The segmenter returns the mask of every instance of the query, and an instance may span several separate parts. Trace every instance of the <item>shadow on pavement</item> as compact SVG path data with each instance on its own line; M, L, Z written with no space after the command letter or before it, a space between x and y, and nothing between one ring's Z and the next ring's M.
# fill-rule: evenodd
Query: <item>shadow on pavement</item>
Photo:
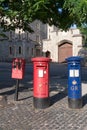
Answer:
M29 96L27 97L18 99L18 101L22 101L33 97L34 96Z
M62 92L60 92L50 97L50 103L51 101L50 105L52 106L54 104L67 96L66 90Z

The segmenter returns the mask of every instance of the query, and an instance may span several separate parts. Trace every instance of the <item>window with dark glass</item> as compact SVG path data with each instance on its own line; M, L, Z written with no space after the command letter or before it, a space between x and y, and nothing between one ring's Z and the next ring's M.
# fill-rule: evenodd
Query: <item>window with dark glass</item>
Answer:
M23 53L22 52L21 46L19 46L19 54Z
M12 55L12 47L10 45L9 50L10 55Z

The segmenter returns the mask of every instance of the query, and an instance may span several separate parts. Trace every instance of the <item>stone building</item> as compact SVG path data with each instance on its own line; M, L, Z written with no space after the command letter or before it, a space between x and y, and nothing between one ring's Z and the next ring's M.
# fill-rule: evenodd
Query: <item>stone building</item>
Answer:
M79 29L73 28L69 29L67 32L63 31L62 31L59 29L53 26L50 27L49 25L47 28L48 32L47 39L44 39L43 42L43 51L45 55L45 56L49 56L52 60L52 61L57 62L64 62L67 57L72 56L77 56L78 54L78 53L82 47L83 38L81 34L80 33Z
M33 27L34 33L25 32L21 29L22 30L18 29L14 29L16 30L14 31L5 32L6 37L0 37L0 61L12 61L13 58L17 57L21 57L26 59L26 61L31 61L32 56L33 57L42 55L42 39L46 39L46 28L44 28L44 23L43 25L40 21L39 23L37 20L31 24L32 29Z
M16 30L16 33L11 31L7 33L7 38L1 38L0 41L0 61L10 61L15 57L22 57L28 59L33 56L34 56L35 41L34 43L33 41L29 39L25 39L25 35L24 34L22 35L21 33L21 36L19 30ZM18 35L17 33L18 31Z
M37 56L44 56L49 57L55 62L64 62L66 57L71 56L77 56L79 51L82 47L82 35L81 35L79 30L77 29L71 29L66 32L62 31L54 26L51 26L51 28L48 24L44 24L37 20L32 23L29 25L33 28L34 32L35 33L24 32L23 30L15 29L15 33L14 31L10 31L5 33L7 36L6 38L0 37L0 61L13 61L11 60L15 57L22 57L26 59L26 61L31 61L31 58Z

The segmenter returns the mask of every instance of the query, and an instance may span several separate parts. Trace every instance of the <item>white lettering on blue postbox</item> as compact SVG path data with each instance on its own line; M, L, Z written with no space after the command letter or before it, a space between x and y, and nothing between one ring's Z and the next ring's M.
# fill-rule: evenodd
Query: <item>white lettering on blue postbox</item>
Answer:
M69 77L79 77L79 70L77 69L70 69L69 72Z
M75 71L75 77L79 77L79 70L77 68Z
M78 90L78 86L71 86L71 90L73 91Z
M69 73L69 77L74 77L74 70L70 69Z

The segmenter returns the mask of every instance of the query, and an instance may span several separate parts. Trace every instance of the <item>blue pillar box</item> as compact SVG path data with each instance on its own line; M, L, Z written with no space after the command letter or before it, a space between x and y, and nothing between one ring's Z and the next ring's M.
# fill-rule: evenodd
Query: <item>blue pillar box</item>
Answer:
M68 104L70 108L81 108L82 106L82 97L81 82L81 62L82 58L78 56L71 56L73 57L69 57L66 59L68 63Z

